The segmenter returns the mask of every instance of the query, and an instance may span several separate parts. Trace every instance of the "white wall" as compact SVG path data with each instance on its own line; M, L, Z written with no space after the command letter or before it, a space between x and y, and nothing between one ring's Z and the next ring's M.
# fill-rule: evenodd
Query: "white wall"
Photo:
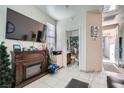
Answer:
M21 6L17 5L16 6L12 5L13 6L0 6L0 42L3 41L5 41L6 46L8 47L8 51L12 51L13 49L13 44L18 44L18 43L22 45L24 47L30 48L28 47L34 44L33 43L33 42L24 41L20 41L5 39L6 25L6 16L7 8L9 8L18 12L26 16L31 18L44 24L48 22L52 24L55 24L55 20L51 18L42 12L40 11L42 10L40 10L34 6L23 6L25 5ZM40 48L41 47L41 43L36 43L33 45L37 48Z
M81 15L80 15L73 17L58 21L57 26L57 49L61 49L59 50L63 49L63 43L59 42L61 41L65 42L62 40L66 39L64 37L65 33L66 35L65 31L69 31L77 29L79 29L79 28L81 24L81 20L79 19L81 19Z

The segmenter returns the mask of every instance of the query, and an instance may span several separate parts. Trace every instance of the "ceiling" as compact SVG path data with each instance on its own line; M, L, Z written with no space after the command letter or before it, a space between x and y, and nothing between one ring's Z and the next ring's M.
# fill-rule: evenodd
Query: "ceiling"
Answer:
M54 19L57 20L65 19L66 18L77 15L83 11L89 9L101 9L101 6L99 5L95 6L97 5L41 5L37 6L40 10L44 12Z

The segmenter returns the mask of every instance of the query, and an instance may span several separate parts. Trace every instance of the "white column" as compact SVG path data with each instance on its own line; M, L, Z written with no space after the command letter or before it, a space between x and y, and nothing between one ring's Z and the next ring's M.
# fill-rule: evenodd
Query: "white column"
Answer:
M80 26L81 24L80 28L79 33L79 70L82 71L86 71L86 12L85 10L82 14L81 22Z

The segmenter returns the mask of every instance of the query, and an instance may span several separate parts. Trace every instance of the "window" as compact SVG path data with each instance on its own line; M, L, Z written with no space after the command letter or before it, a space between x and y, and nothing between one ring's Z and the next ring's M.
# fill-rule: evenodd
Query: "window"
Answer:
M55 49L55 26L49 23L47 23L47 48L50 49Z

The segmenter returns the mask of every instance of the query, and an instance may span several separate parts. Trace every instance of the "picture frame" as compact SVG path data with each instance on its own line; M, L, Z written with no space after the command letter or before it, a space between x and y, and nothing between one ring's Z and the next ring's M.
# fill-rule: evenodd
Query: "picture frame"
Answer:
M91 26L91 31L90 36L95 39L99 36L98 35L99 27L97 26Z
M18 44L13 44L13 51L16 52L21 52L21 46Z

